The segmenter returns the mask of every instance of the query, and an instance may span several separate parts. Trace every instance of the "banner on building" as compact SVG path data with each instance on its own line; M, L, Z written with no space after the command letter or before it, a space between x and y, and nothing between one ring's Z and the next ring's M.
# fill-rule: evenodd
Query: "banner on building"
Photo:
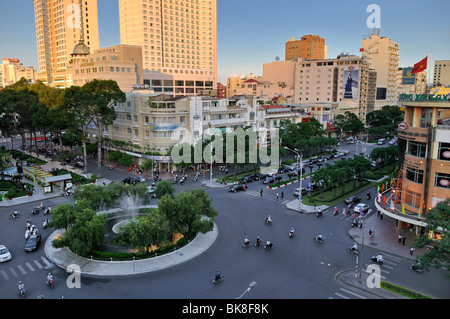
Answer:
M413 69L412 67L408 67L410 68L405 68L403 69L402 80L402 84L405 85L414 85L415 83L415 74L412 73Z
M344 68L343 81L343 98L346 99L358 99L359 85L359 67L357 66L349 66Z

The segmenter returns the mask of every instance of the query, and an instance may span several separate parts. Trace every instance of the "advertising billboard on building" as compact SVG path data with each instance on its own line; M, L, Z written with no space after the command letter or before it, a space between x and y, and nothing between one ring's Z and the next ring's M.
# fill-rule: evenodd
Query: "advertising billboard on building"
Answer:
M415 83L415 74L413 74L411 73L413 69L412 67L408 67L403 69L402 80L402 84L405 85L414 85Z
M358 99L359 83L359 67L355 66L349 66L344 68L343 81L344 81L343 86L343 98L346 99Z

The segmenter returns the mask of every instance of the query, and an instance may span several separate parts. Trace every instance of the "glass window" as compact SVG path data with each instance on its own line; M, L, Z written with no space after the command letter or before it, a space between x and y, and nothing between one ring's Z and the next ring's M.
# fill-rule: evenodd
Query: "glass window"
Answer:
M441 173L437 172L435 175L435 179L434 186L437 187L443 188L450 189L450 174Z
M422 128L426 128L430 127L431 123L432 115L432 109L427 108L423 108L422 111L420 122L420 127Z
M439 143L438 154L438 160L441 160L450 161L450 143Z
M404 204L409 206L411 207L418 208L420 207L421 199L421 194L410 191L405 191L403 198L403 200Z
M408 147L407 154L410 155L418 157L425 158L426 156L426 143L409 141L408 143Z
M410 181L414 182L415 183L422 184L423 182L423 174L424 176L423 170L416 169L408 167L406 169L406 178Z

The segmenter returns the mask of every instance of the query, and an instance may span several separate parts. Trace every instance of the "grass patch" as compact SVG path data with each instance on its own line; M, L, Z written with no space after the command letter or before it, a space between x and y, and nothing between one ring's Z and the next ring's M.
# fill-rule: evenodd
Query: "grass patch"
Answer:
M336 197L334 194L334 187L328 189L323 192L323 197L322 199L319 190L314 195L310 195L302 197L302 203L312 206L315 202L318 205L325 205L330 206L334 204L343 200L352 194L363 190L371 186L373 183L365 181L361 185L357 181L357 186L353 189L353 182L347 183L345 186L345 190L343 193L341 186L336 192Z
M392 284L391 283L382 281L380 284L381 288L394 292L412 299L432 299L431 297L424 295L421 294L411 290Z

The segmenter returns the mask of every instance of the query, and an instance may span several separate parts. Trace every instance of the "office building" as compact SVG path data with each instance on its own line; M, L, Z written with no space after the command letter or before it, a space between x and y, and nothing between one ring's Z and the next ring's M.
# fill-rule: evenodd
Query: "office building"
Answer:
M320 37L319 35L303 35L300 40L296 40L295 38L291 38L285 45L285 61L291 60L296 58L300 58L309 60L318 59L326 59L327 51L325 43L325 39Z
M434 69L433 82L435 86L450 86L450 60L436 60L435 62Z
M22 78L24 78L30 83L35 83L37 78L37 70L33 67L25 67L22 62L21 64L19 59L5 58L1 61L3 62L0 66L0 88L4 88L17 82Z
M81 41L84 40L84 44L92 51L99 48L98 22L97 9L97 0L91 0L76 1L72 0L34 0L37 45L39 69L38 70L38 79L48 86L64 88L72 85L72 73L69 69L74 47Z
M144 83L154 87L156 93L158 91L176 96L189 95L196 95L199 90L216 89L217 77L217 25L216 0L201 1L193 0L162 1L156 0L119 0L120 32L121 44L138 45L142 47L142 63L144 71Z

